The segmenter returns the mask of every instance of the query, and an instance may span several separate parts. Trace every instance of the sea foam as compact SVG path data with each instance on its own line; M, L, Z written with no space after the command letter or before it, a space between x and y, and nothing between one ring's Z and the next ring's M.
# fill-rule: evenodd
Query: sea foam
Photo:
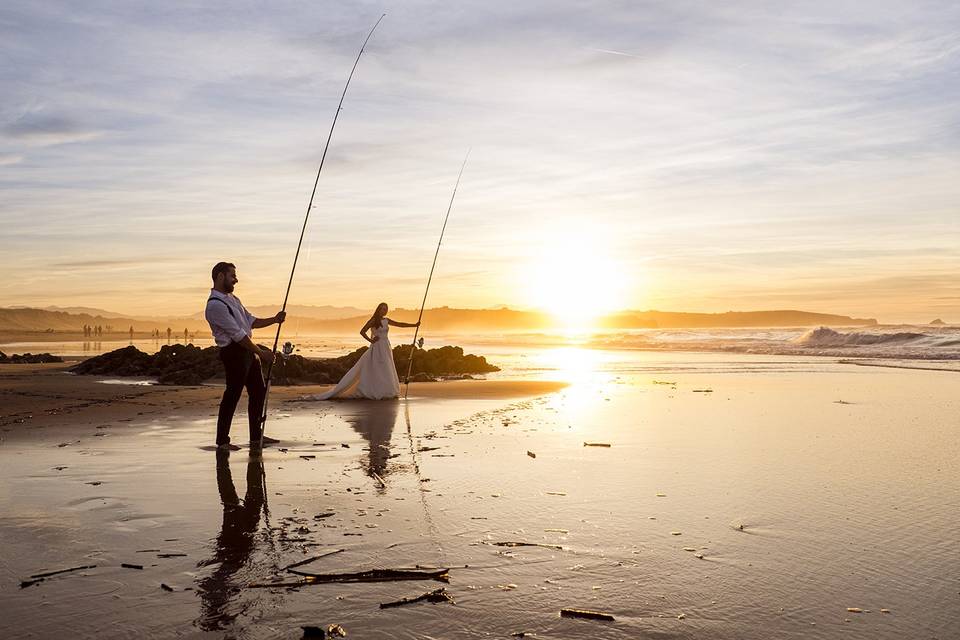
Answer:
M794 340L796 344L809 347L829 347L862 346L888 344L905 344L931 337L927 334L914 332L879 333L869 332L856 332L842 333L828 327L822 326L806 332Z

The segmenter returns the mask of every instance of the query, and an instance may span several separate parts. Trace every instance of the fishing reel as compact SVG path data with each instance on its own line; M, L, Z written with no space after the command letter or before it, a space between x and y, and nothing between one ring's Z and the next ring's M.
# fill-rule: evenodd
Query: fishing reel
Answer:
M295 346L292 342L288 341L283 344L282 349L282 354L286 357L292 355L295 350Z
M424 343L424 339L422 336L418 338L417 343L417 347L421 349L423 348Z

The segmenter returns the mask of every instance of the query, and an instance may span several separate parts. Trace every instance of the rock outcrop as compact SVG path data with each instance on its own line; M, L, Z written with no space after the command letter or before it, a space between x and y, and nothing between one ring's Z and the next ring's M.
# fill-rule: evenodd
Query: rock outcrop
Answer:
M202 348L192 345L164 345L157 353L150 355L130 346L85 360L71 369L75 374L83 375L155 377L161 385L197 385L222 373L217 347ZM334 384L356 363L365 351L365 347L340 357L324 359L310 359L297 355L279 356L273 371L273 384L286 385L309 383ZM411 380L417 381L431 380L440 377L460 377L497 371L497 367L490 365L483 357L464 353L461 347L447 346L428 350L417 349L414 354ZM402 345L394 348L394 359L401 379L405 376L411 345Z
M63 362L62 358L46 353L34 354L30 353L20 354L15 354L8 356L4 353L0 351L0 364L27 364L58 363Z

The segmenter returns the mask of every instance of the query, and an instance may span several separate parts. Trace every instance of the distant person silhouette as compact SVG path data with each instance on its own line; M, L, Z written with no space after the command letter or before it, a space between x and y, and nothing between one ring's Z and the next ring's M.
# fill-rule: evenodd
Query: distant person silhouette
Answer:
M184 343L186 344L188 341L188 331L186 327L184 330L183 336L184 334Z
M170 340L172 335L172 331L170 327L168 327L166 331L167 335L167 339L169 343Z
M134 330L132 326L130 326L129 331L129 336L131 341L133 340L134 336Z
M235 264L220 261L212 269L213 286L206 304L205 317L210 326L225 371L226 387L220 403L217 424L216 444L219 450L238 450L237 446L231 444L229 434L235 409L245 387L247 391L250 446L252 450L260 447L260 443L276 443L275 439L263 437L261 417L265 400L266 390L260 361L271 362L274 356L273 351L257 346L251 339L253 329L284 322L286 314L282 311L270 318L255 318L232 293L238 281Z

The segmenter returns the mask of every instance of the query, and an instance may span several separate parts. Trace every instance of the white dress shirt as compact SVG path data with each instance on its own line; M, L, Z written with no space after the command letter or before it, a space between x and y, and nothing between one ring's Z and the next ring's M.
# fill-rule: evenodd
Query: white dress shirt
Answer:
M205 317L210 326L216 345L223 348L234 342L239 342L246 336L252 336L252 326L256 318L247 311L239 299L232 294L225 294L211 288L210 297L218 300L208 300L206 305Z

